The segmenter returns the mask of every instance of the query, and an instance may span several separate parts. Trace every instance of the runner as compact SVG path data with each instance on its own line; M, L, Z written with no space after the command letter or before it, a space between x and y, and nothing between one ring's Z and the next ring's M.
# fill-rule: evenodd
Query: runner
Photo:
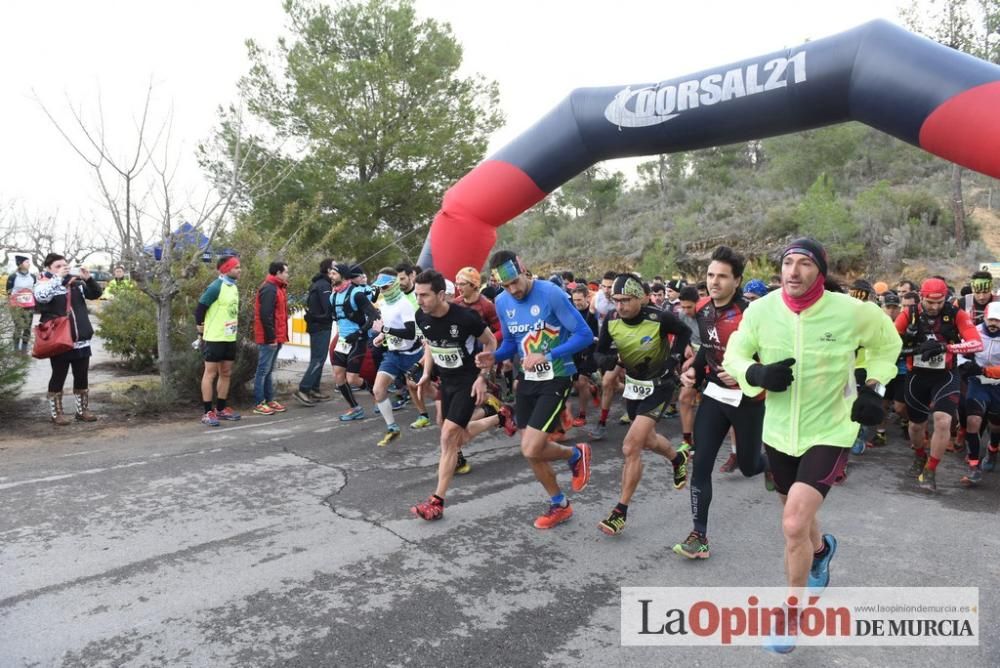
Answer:
M838 543L830 533L821 536L817 515L835 477L846 462L857 432L857 423L874 426L883 420L882 385L894 376L900 341L889 322L875 305L823 290L828 267L824 248L813 239L797 239L781 255L782 289L761 299L745 312L739 329L730 336L722 368L738 382L745 395L754 396L767 389L763 433L769 465L784 506L782 524L785 540L785 571L790 592L801 598L808 583L812 593L819 593L830 583L830 563ZM858 393L853 382L855 351L860 347L866 348L867 381ZM794 636L771 637L765 647L783 654L795 648Z
M650 288L650 301L651 305L659 309L663 309L666 302L665 287L664 283L654 282Z
M416 316L416 321L424 340L423 373L418 385L422 387L428 385L435 369L441 380L441 408L439 412L442 422L440 441L441 450L436 491L425 501L410 507L413 514L426 520L437 520L443 517L446 493L457 468L459 451L468 438L466 430L477 404L485 402L487 389L486 376L488 371L478 372L473 354L475 340L483 346L484 354L492 355L496 348L496 339L476 311L451 304L446 291L445 278L438 272L429 269L416 276L415 291L420 309Z
M313 277L306 299L306 309L304 318L310 343L310 362L293 397L305 406L312 407L317 401L328 401L332 397L321 393L321 384L324 366L329 355L329 345L332 334L332 319L330 297L335 287L339 285L343 279L337 272L333 259L327 258L319 263L319 272Z
M707 559L710 555L707 531L709 509L713 498L712 470L726 434L733 429L735 452L731 457L745 477L750 477L766 471L766 461L761 452L761 434L764 412L763 393L744 394L736 380L721 367L727 345L743 318L749 303L739 291L745 266L745 258L724 245L713 252L707 271L708 296L698 303L696 317L702 343L694 363L680 378L687 389L704 386L701 403L695 417L695 448L690 493L693 529L684 542L673 547L674 553L692 559Z
M385 447L401 435L393 413L393 403L389 397L388 389L398 378L405 378L405 373L421 361L423 350L417 332L414 308L400 289L397 275L387 268L380 272L373 284L379 290L381 298L381 326L372 342L373 346L378 348L384 345L387 349L380 362L373 389L373 393L377 408L386 423L386 433L377 444Z
M905 390L907 367L905 355L901 354L897 359L897 374L886 386L885 403L890 403L904 431L904 438L908 438L908 423L906 415ZM900 298L894 291L887 291L882 296L882 310L894 323L901 311ZM876 430L875 436L869 446L874 447L879 447L887 445L886 422L884 421Z
M597 386L592 381L591 376L597 369L593 354L595 346L591 346L574 355L573 360L577 370L573 382L577 392L578 404L578 413L572 424L576 427L581 427L586 424L587 414L587 406L592 398L599 405ZM571 296L574 306L591 329L595 345L599 332L597 320L594 314L588 310L589 290L585 285L577 285L571 292Z
M978 271L973 273L970 281L971 293L966 295L962 299L961 306L972 318L975 325L982 325L987 306L991 303L1000 300L998 296L993 294L993 278L991 273L987 271Z
M936 492L936 468L950 441L952 421L956 418L960 392L959 375L955 369L957 355L977 353L983 349L982 340L968 313L947 301L947 284L938 278L929 278L923 282L920 292L920 304L900 314L894 324L903 341L903 350L907 357L908 372L905 395L909 420L909 435L916 454L911 472L918 475L918 485L926 491ZM926 423L930 414L933 414L933 432L928 458Z
M767 295L769 292L768 286L760 279L754 279L747 282L743 289L743 297L747 302L751 302Z
M368 330L379 322L380 315L371 301L371 290L365 286L366 277L360 266L339 264L335 271L342 276L345 282L344 288L336 290L330 296L333 315L337 322L338 336L332 360L334 382L351 409L338 417L342 422L365 418L364 411L354 396L352 387L364 389L366 384L360 373L368 347Z
M630 501L640 481L643 471L642 450L650 450L664 457L672 463L674 489L682 489L687 483L687 447L673 448L667 439L654 430L676 388L676 370L690 341L691 331L673 314L647 305L648 293L640 278L633 274L622 274L615 279L612 296L618 314L607 320L601 330L595 354L599 366L609 370L616 366L624 367L626 409L632 421L621 447L625 460L622 473L622 489L618 504L598 526L607 535L616 535L624 530Z
M572 508L559 486L550 462L567 459L572 473L572 490L578 492L585 488L590 478L591 447L585 442L569 448L549 441L548 434L557 428L570 388L572 375L576 370L571 356L593 344L592 332L563 291L549 282L532 279L516 255L509 251L499 251L492 256L490 264L505 292L497 298L496 305L504 330L504 341L496 353L484 351L477 356L476 362L480 369L491 369L495 364L519 355L525 378L519 382L516 391L516 424L522 429L521 450L550 498L550 508L534 521L535 528L548 529L572 517Z
M967 424L965 443L967 447L969 471L960 481L964 486L975 486L981 482L982 470L980 466L981 430L984 416L989 422L991 441L986 459L982 464L992 470L995 465L1000 434L1000 301L986 305L984 322L977 327L985 348L974 354L974 360L960 366L960 372L968 380L968 393L966 398Z
M241 419L240 415L227 405L227 400L233 363L236 359L239 306L239 293L235 283L241 275L240 259L234 256L223 256L216 262L219 275L206 289L200 297L195 312L195 321L202 344L202 351L205 362L201 386L204 414L200 422L208 426L217 427L221 420L235 421ZM217 394L216 409L212 409L213 383Z
M683 371L690 367L701 344L699 327L697 321L697 305L701 298L696 287L692 286L686 286L680 291L678 308L675 314L691 333L690 346L685 350ZM695 403L699 391L693 387L686 387L682 386L679 391L678 396L679 413L682 427L682 446L686 446L690 451L690 457L694 454L694 444L692 436L694 427Z

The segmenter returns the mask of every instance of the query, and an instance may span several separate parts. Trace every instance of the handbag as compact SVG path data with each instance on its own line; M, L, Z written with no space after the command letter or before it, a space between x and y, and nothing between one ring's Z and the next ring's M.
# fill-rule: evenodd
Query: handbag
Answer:
M66 315L56 317L41 323L34 328L34 341L32 356L38 359L44 359L54 357L73 350L74 346L70 318L72 313L71 308L71 295L74 289L70 288L66 294Z

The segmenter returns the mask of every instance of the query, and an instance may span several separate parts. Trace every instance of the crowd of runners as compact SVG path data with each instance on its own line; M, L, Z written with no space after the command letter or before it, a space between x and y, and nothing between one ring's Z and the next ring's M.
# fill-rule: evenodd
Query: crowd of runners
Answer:
M744 280L745 258L725 245L715 249L702 281L695 283L609 271L593 282L566 272L545 278L533 274L513 251L498 251L490 259L486 276L470 266L449 277L407 264L381 268L370 282L362 267L324 260L306 299L313 358L293 398L310 408L332 398L320 392L323 364L329 354L335 384L347 407L340 421L365 420L364 394L386 427L378 446L389 446L403 437L396 414L411 402L418 414L410 429L440 426L440 459L433 494L410 507L416 518L441 520L453 476L471 471L463 451L478 434L499 429L512 437L520 433L520 449L548 498L533 526L547 530L573 517L573 507L558 479L558 467L567 466L572 493L584 491L591 477L591 443L606 438L610 412L620 397L625 405L619 420L625 426L620 498L597 527L611 537L625 530L631 500L642 477L646 449L668 460L675 489L689 488L693 529L672 550L688 560L709 558L708 517L713 495L712 475L721 448L730 452L717 471L763 477L765 490L780 495L789 587L825 588L837 540L819 530L818 512L830 489L846 480L850 456L886 445L889 428L899 429L913 450L913 485L935 493L938 467L949 451L965 458L962 486L974 487L995 467L1000 443L1000 305L989 272L977 272L957 291L940 276L890 285L858 279L845 288L828 276L826 250L813 239L798 239L783 250L779 274L769 281ZM238 418L229 407L211 407L211 381L234 356L232 284L240 276L238 259L220 261L220 278L203 294L196 317L206 333L205 425ZM257 296L257 319L285 320L269 284L281 291L287 280L287 266L276 262ZM265 415L285 410L274 399L269 377L274 355L262 356L256 412ZM274 350L288 334L266 326L257 330L257 342ZM678 419L682 438L673 444L656 429L662 419ZM573 428L585 435L574 445L563 444Z

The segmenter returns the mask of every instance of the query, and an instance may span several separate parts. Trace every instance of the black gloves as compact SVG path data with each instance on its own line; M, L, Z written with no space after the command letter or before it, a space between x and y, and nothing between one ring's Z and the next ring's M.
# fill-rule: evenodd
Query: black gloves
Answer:
M946 348L942 342L934 340L924 341L919 347L918 350L923 361L928 361L932 358L945 352Z
M881 424L885 417L885 413L883 399L875 390L867 386L863 386L858 392L858 396L852 406L851 413L851 420L865 426L875 426Z
M605 372L614 370L618 362L618 356L617 352L607 354L595 353L595 358L597 362L599 370Z
M967 378L981 375L983 370L975 361L971 361L957 367L962 377Z
M791 367L795 364L795 358L790 358L771 364L765 365L758 363L749 367L746 372L746 380L752 385L776 392L785 391L790 385L794 378Z

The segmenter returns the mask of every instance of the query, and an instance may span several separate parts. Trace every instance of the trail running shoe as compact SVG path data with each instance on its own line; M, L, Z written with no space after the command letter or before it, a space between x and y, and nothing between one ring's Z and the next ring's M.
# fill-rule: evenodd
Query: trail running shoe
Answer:
M724 473L728 473L734 471L737 467L737 458L736 453L731 452L729 456L725 462L719 467L719 472Z
M589 482L591 473L591 449L589 444L585 443L578 443L575 447L579 452L580 455L575 464L571 466L572 476L572 491L577 492L583 491Z
M598 423L594 427L590 429L588 434L590 439L593 441L597 441L602 440L606 437L606 433L607 429L606 425Z
M982 470L977 466L970 466L968 471L961 479L959 483L966 487L972 487L978 485L982 480Z
M328 401L332 399L332 395L324 394L317 390L310 390L306 395L309 399L315 403Z
M705 559L709 558L710 554L709 546L707 542L707 538L693 530L682 544L676 544L673 548L673 552L689 559Z
M409 402L409 396L405 397L405 400L402 396L398 396L393 400L391 405L394 411L400 410L406 406Z
M547 511L536 519L534 523L535 528L542 529L549 529L571 518L573 514L572 508L568 502L565 506L554 505L550 505Z
M986 456L982 462L981 467L984 472L993 472L995 469L998 451L988 449Z
M400 431L397 425L393 424L387 428L386 432L382 439L376 444L381 447L384 447L400 437Z
M572 424L573 427L583 427L586 423L586 417L582 415L578 415L577 417L573 419Z
M936 471L933 471L927 468L924 468L917 480L920 488L925 491L932 492L937 492L936 483Z
M279 413L286 412L287 408L279 402L273 400L266 403L275 413Z
M887 437L885 431L877 431L868 446L873 448L882 447L887 445Z
M428 521L438 520L443 517L444 506L444 502L436 496L432 495L425 501L415 505L410 510L412 514Z
M772 634L763 640L763 649L769 652L782 655L791 653L796 647L796 636L792 635L786 635Z
M456 464L455 474L468 474L471 470L471 466L466 459L460 449L458 453Z
M768 492L772 492L776 491L776 487L773 474L770 470L764 470L764 481L765 487ZM839 482L835 479L835 485L847 478L846 477L846 466L843 475L839 478Z
M339 420L344 422L364 419L365 415L363 408L360 406L356 406L347 412L339 416Z
M431 422L428 416L420 415L415 421L410 424L411 429L422 429L430 426Z
M217 415L220 420L235 421L241 420L241 415L233 410L232 408L227 406L226 408L220 411L217 411Z
M821 594L829 584L830 576L830 563L837 549L837 542L834 536L830 534L823 534L822 539L826 545L827 553L823 558L819 559L814 558L811 567L808 577L808 588L810 593L815 594Z
M859 435L856 439L854 443L851 448L851 453L855 455L863 455L865 451L866 447L866 443L863 437Z
M909 471L910 475L919 476L925 468L927 463L927 458L923 457L915 456L910 468Z
M512 408L504 404L498 412L500 419L500 425L508 437L513 437L516 433L518 429L515 420Z
M253 407L253 413L260 415L272 415L276 412L266 402L262 402Z
M664 413L663 418L676 418L679 414L676 404L670 404Z
M504 404L495 396L491 393L487 393L484 401L484 405L488 405L495 411L499 413Z
M631 423L632 419L629 417L627 413L625 413L620 416L619 420L619 424L623 425L627 425Z
M626 517L616 510L612 510L609 516L598 524L599 529L607 535L616 535L620 533L625 529Z
M204 414L201 420L202 424L213 427L218 427L220 424L218 417L215 411L211 410Z
M687 485L687 470L688 454L687 449L678 448L678 453L683 457L683 461L678 466L672 463L673 469L673 485L675 490L681 490Z

